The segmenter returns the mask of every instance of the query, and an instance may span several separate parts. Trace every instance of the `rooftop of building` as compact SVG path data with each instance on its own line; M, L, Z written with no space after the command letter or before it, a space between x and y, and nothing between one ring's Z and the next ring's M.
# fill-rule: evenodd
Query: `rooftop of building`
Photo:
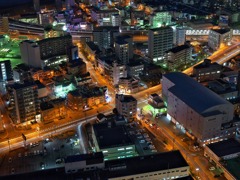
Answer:
M103 153L101 152L95 152L97 153L85 154L75 155L71 156L67 156L66 160L65 158L65 163L71 163L81 161L86 161L91 160L92 163L103 163Z
M78 67L82 65L86 65L86 63L80 58L76 59L75 59L68 62L68 67L75 68L73 67Z
M105 30L106 31L117 31L118 33L119 29L119 26L97 26L99 27L94 27L93 32L97 31L101 31L101 32Z
M107 123L102 123L94 124L93 127L96 137L98 144L100 149L104 149L118 147L130 145L133 145L134 143L129 136L125 127L125 126L122 125L116 126L111 122L105 122Z
M169 26L164 26L162 27L152 28L148 30L153 31L158 31L166 29L171 29L171 30L173 29Z
M39 89L41 89L47 87L38 80L36 81L35 82L38 88Z
M48 102L44 102L40 103L40 108L42 111L47 110L54 108L53 104Z
M12 70L17 71L29 71L30 70L29 66L26 65L22 63L23 64L20 64L16 65L16 67Z
M137 101L134 97L130 95L116 94L116 99L118 99L122 102L130 102Z
M92 41L88 41L90 42L86 42L87 46L93 51L96 51L96 53L99 53L100 51L99 47Z
M36 84L37 83L28 81L23 83L18 83L10 84L9 87L16 90L22 89L33 86L36 86Z
M101 87L93 86L95 87L84 86L80 86L75 90L67 92L73 96L78 97L80 96L84 98L99 96L105 95L106 87Z
M94 7L92 10L96 12L103 12L104 13L109 12L113 12L118 13L118 10L114 9L101 9L97 7Z
M115 43L121 45L128 44L128 42L123 39L118 38L118 39L115 40Z
M240 153L240 143L236 140L233 138L230 139L222 141L207 145L209 149L213 152L219 157L221 157L237 153Z
M130 67L140 66L144 66L144 64L140 61L131 61L126 65Z
M238 157L226 160L225 163L225 167L231 174L232 175L236 178L234 179L240 179L240 173L239 169L240 165L240 158L238 155Z
M232 106L231 103L230 103L218 95L202 85L195 80L185 74L178 72L173 72L171 73L165 74L164 77L165 77L171 81L175 85L169 88L170 93L171 92L185 103L194 110L200 114L215 106L220 105L227 105Z
M212 31L214 31L220 34L224 34L230 31L230 29L212 29Z
M165 52L169 53L167 52L177 53L183 50L191 48L187 45L181 45L176 47L175 47Z
M173 151L169 152L159 153L143 156L140 156L122 159L114 160L110 160L105 162L105 169L109 169L108 170L102 173L101 176L110 178L127 176L152 172L164 170L168 170L176 168L187 167L189 166L185 160L180 152L181 151Z
M208 82L207 85L207 87L213 91L218 94L223 94L232 92L237 91L237 88L235 84L231 83L228 82L228 81L221 79L216 79L216 80Z
M216 66L214 67L219 67L220 70L222 67L221 65L215 62L212 63L211 60L207 59L206 58L203 62L195 66L194 65L194 69L199 69L211 67Z

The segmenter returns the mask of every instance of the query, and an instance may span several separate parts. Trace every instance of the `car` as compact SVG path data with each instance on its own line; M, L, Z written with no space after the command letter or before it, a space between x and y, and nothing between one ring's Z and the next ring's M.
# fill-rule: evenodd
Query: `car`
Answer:
M197 180L201 180L202 179L198 176L196 176L196 178Z
M59 158L57 159L56 160L56 164L60 164L64 162L64 159L63 158Z
M13 167L11 170L11 174L15 174L15 169Z
M215 167L213 166L208 169L211 171L215 170Z
M152 129L154 127L154 123L150 123L149 125Z

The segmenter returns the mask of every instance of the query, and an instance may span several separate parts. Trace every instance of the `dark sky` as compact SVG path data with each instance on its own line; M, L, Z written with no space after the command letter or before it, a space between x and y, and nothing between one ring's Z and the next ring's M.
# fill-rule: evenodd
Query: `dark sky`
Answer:
M0 7L9 7L18 5L26 3L29 3L33 1L31 0L0 0Z

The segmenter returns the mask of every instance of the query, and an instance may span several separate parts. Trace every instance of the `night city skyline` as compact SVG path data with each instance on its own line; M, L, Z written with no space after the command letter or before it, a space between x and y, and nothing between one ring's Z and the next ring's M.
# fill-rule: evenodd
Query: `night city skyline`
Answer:
M170 179L189 180L240 180L240 13L240 0L232 0L105 0L1 0L0 5L0 179L59 180L75 179L106 180L166 180Z

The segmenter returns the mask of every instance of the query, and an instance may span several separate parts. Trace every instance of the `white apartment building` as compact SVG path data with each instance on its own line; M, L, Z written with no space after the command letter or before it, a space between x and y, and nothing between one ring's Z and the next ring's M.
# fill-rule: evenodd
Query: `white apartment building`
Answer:
M152 59L153 63L162 63L164 60L164 55L166 51L172 48L173 44L173 29L170 27L162 27L158 28L154 28L149 30L148 35L148 51L150 59Z
M192 48L190 46L186 45L182 45L173 48L167 51L166 50L165 58L167 65L168 69L172 71L180 70L182 69L181 67L185 65L191 61L192 55Z
M186 133L192 137L195 137L200 144L206 144L233 136L236 130L233 123L234 107L233 105L221 97L205 87L190 77L185 74L178 72L170 73L164 75L162 81L162 91L163 99L167 104L167 111L168 115L172 122L176 123L177 125L186 130Z
M222 47L222 46L226 46L230 45L232 38L232 30L230 29L213 29L211 30L210 30L208 38L208 45L211 49L216 50Z

